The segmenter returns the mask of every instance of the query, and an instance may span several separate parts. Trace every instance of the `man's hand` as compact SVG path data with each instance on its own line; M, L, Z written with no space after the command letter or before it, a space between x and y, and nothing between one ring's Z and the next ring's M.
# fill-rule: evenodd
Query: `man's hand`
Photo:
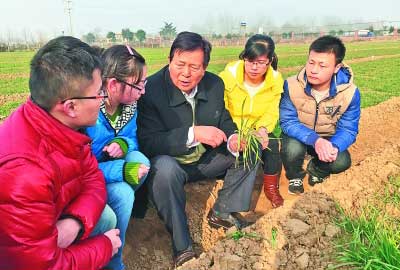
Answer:
M243 139L241 142L239 147L238 144L238 134L233 134L230 138L228 142L229 142L229 150L235 153L242 151L245 148L246 144L246 143Z
M214 148L217 147L222 144L222 143L227 141L227 137L223 131L213 126L194 126L193 130L194 132L194 137L195 141L205 144L209 145Z
M65 248L71 245L72 243L76 238L81 228L81 226L78 221L72 218L65 218L67 219L58 220L56 224L56 225L58 232L57 246L60 248Z
M338 152L338 149L333 146L331 142L325 139L321 138L319 138L315 143L315 150L318 156L319 160L323 161L324 162L332 162L336 160Z
M116 254L121 246L122 245L121 240L119 236L120 233L119 229L112 229L108 231L103 234L108 237L110 240L112 244L112 256Z
M140 179L147 174L150 168L143 164L140 164L138 171L138 179Z
M105 152L107 152L110 157L115 158L119 158L123 156L124 154L124 153L121 148L119 144L115 142L114 142L110 144L105 146L102 151Z
M332 162L336 160L337 158L337 157L339 150L335 147L333 145L332 149L333 147L331 154L332 160L333 158Z
M256 131L256 135L260 140L262 148L262 150L266 149L268 147L269 141L268 132L266 128L265 127L261 127Z

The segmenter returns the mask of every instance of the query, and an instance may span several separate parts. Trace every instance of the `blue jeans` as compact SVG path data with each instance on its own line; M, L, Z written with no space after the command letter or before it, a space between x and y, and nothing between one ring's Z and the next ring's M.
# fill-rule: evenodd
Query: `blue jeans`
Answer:
M94 236L98 235L103 234L108 231L115 228L117 223L117 219L115 214L108 204L106 204L104 209L95 227L90 235L90 236Z
M112 209L115 213L117 219L117 223L116 228L120 229L120 236L122 244L118 251L109 263L106 268L110 268L114 270L121 270L125 268L122 259L122 251L124 246L126 231L128 227L134 202L134 191L130 185L125 182L114 182L106 185L108 197L108 203ZM148 159L141 153L137 151L132 152L128 153L125 159L128 162L138 162L144 164L149 167L150 163ZM144 175L140 180L139 185L135 187L135 190L141 186L148 175Z

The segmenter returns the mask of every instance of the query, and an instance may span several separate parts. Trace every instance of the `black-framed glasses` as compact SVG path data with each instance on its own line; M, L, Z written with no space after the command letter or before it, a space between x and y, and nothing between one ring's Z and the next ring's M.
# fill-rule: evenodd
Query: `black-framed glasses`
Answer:
M251 66L253 67L254 65L256 68L260 67L264 67L271 63L270 62L269 60L267 61L253 61L246 59L244 59L245 63L246 63Z
M140 86L136 84L132 84L125 81L121 79L117 78L116 79L117 81L126 85L130 86L130 87L135 89L139 91L143 91L144 90L147 83L147 80L144 80L143 82L143 86Z
M108 98L108 96L104 90L101 90L98 95L94 96L77 96L65 99L60 102L60 103L64 103L69 100L76 99L82 99L80 100L87 99L103 99Z

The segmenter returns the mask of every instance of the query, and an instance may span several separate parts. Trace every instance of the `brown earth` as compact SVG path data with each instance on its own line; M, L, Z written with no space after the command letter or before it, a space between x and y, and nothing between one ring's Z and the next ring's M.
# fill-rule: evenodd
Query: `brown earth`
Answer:
M19 78L29 78L29 73L27 72L23 72L25 73L21 73L5 74L0 74L0 80L6 79L13 80Z
M18 93L16 94L4 95L0 95L0 106L2 106L7 103L10 102L17 101L22 103L24 101L28 98L29 94L30 93Z
M232 229L226 232L212 229L208 226L205 217L214 200L220 181L206 181L187 185L187 210L190 227L196 250L200 257L185 264L179 269L211 269L215 270L240 269L326 269L331 262L330 253L333 247L332 240L340 231L332 224L332 218L338 215L334 204L339 203L345 210L356 213L366 204L373 194L381 189L391 175L400 175L400 126L398 122L400 118L400 98L396 97L371 108L363 109L360 124L360 132L356 142L350 149L353 162L352 167L344 173L333 175L324 183L311 188L306 183L304 196L296 196L287 194L287 179L282 175L281 182L281 192L285 200L284 206L277 209L271 209L262 192L256 204L255 211L248 213L248 217L258 221L244 231L250 235L237 241L225 236L236 231ZM150 209L144 219L132 219L127 234L124 258L128 269L173 269L170 237L158 217L155 209ZM260 190L261 186L258 182L255 190Z

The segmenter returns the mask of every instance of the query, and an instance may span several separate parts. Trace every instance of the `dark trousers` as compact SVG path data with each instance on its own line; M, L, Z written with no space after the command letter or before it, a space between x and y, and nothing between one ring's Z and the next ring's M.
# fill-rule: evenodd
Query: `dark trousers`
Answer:
M282 147L281 154L283 165L285 169L287 179L304 178L307 172L309 173L315 176L322 178L329 176L331 174L336 174L347 170L351 165L351 158L349 152L346 150L338 154L337 159L333 162L326 162L320 161L313 147L305 145L299 141L284 134L282 134ZM307 165L307 171L303 170L303 166L306 152L313 157Z
M226 213L246 211L250 208L251 195L256 175L257 164L250 170L245 170L242 164L235 169L235 157L226 150L225 144L215 149L209 150L205 152L198 162L190 165L183 165L177 162L173 157L165 155L157 156L150 160L152 165L147 181L149 189L149 194L157 209L159 215L165 224L172 237L174 254L188 248L192 243L187 222L187 218L185 210L186 196L184 189L184 184L204 179L211 179L225 174L223 187L219 190L217 199L213 208L217 211Z
M269 141L268 148L267 148L262 151L262 155L263 167L264 174L272 175L281 173L282 168L282 164L280 154L279 143L280 145L279 140L275 137L273 133L269 133Z

